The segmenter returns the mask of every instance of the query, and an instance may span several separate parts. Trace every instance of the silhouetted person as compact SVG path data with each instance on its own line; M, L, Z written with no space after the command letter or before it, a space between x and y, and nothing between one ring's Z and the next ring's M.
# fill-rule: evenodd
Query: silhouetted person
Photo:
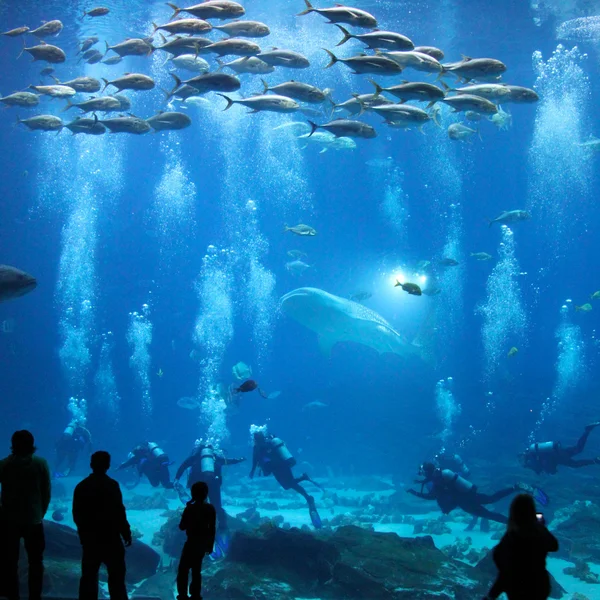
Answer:
M72 421L66 428L56 444L56 454L55 477L64 477L69 476L75 467L80 453L87 449L91 453L92 442L90 432L77 421ZM64 472L60 470L65 463L66 469Z
M132 544L131 530L126 515L119 483L107 475L111 460L109 452L99 451L92 455L90 467L94 472L76 486L73 498L73 517L82 546L82 574L80 582L79 600L98 600L98 575L101 564L105 564L108 574L108 587L111 600L127 600L127 593L125 581L126 572L124 542L126 547Z
M572 457L581 453L584 449L589 435L593 429L600 425L599 421L586 426L582 435L574 446L563 447L561 443L556 441L537 443L532 444L525 452L519 455L519 460L524 467L532 470L538 475L543 473L552 474L557 474L557 467L561 465L572 468L578 468L600 464L600 457L576 460Z
M498 570L498 575L486 598L494 600L505 591L510 600L546 600L550 593L550 578L546 568L547 553L558 551L558 543L555 537L548 531L543 522L537 519L534 499L529 494L520 494L512 501L509 521L506 533L493 551L493 557Z
M271 434L267 434L266 429L260 428L253 431L254 443L252 467L249 475L252 479L257 468L264 476L272 475L284 490L292 489L304 497L308 505L310 518L315 528L322 528L321 520L316 507L314 497L298 484L305 481L309 481L317 485L306 473L297 478L293 475L292 468L297 462L283 441Z
M19 584L18 567L20 547L20 540L23 539L28 558L29 570L29 600L37 600L41 598L44 568L43 555L45 548L43 521L51 499L51 480L49 466L45 459L34 456L35 451L34 438L30 431L23 430L13 433L11 455L0 461L1 505L2 503L0 542L2 546L2 568L4 572L4 593L9 600L19 600Z
M178 600L201 600L201 569L204 556L212 552L215 540L216 530L216 511L211 504L206 503L208 495L208 485L203 482L195 482L190 490L192 498L187 504L182 516L179 528L187 533L187 540L183 548L178 569L177 582ZM188 594L188 580L191 570L191 581Z
M166 453L154 442L147 442L135 447L129 455L128 459L117 468L118 471L135 466L140 476L146 475L152 487L157 487L161 485L168 490L174 487L170 479L169 467L171 463Z
M424 463L421 468L420 474L424 475L424 480L416 482L428 489L427 493L416 491L408 488L407 492L425 500L435 500L444 514L449 514L453 509L460 508L471 515L506 524L508 520L504 515L488 510L484 505L492 504L524 488L521 484L516 484L490 495L479 493L476 486L456 473L448 469L443 470L435 467L434 463Z
M219 529L224 531L227 527L227 516L223 508L221 495L222 479L222 466L239 464L247 458L226 458L222 451L213 449L213 445L197 441L192 454L181 464L176 473L175 478L176 482L180 480L186 470L190 469L187 481L187 487L191 488L195 482L202 481L207 484L209 501L216 511Z

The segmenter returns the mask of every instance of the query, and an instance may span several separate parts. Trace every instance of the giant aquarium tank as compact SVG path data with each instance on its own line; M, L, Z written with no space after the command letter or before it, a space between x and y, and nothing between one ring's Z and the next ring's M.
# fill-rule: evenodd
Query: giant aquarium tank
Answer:
M104 449L112 455L110 475L119 481L135 539L127 554L130 597L174 599L177 564L186 536L177 528L193 482L204 481L218 516L215 545L203 565L203 597L239 599L472 598L485 596L496 574L490 552L505 532L510 500L520 492L531 494L560 547L548 560L554 599L597 599L600 577L600 414L598 377L600 293L599 190L600 2L588 1L355 0L350 7L323 0L211 0L198 4L149 0L0 2L1 115L0 324L0 434L7 455L13 431L29 429L52 472L52 500L46 516L45 595L77 598L81 552L71 508L74 487L89 474L89 453Z

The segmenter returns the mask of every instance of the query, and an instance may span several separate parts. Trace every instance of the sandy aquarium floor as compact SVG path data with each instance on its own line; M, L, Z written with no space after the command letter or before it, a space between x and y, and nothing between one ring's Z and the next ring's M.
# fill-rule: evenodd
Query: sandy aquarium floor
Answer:
M600 586L583 582L563 572L566 567L573 566L570 562L561 559L549 558L548 569L568 593L563 600L571 600L572 594L579 593L592 600L600 597ZM491 537L494 532L482 533L477 526L474 531L465 531L465 524L458 514L457 521L447 523L453 533L432 536L437 547L441 548L467 537L471 538L473 548L479 550L485 547L491 548L498 543ZM128 516L131 526L143 534L141 541L151 546L153 536L165 522L165 509L128 510ZM280 514L293 528L311 524L307 509L302 508L270 510L259 508L260 517L274 517ZM67 478L61 480L67 490L64 498L54 500L50 509L50 514L57 508L66 508L62 524L74 527L70 510L72 491L79 478ZM246 496L236 495L236 506L225 505L227 512L234 516L244 511L256 498L256 493L263 487L259 484L251 487L252 493ZM337 506L323 509L322 494L312 488L313 493L322 517L329 519L337 515L355 511L356 507ZM393 532L403 537L415 537L412 524L374 524L375 531ZM165 491L155 489L143 482L132 491L122 489L126 506L133 495L151 496ZM282 491L273 498L273 487L269 487L269 501L273 501L282 506L297 501L296 493ZM385 492L356 491L351 489L341 490L337 488L336 494L348 498L360 498L366 495L379 494L385 495ZM416 520L437 519L440 515L439 511L412 515ZM169 510L175 510L183 506L179 498L168 498ZM600 573L600 564L587 562L593 572ZM162 556L167 563L171 561L170 557ZM152 547L161 554L161 547Z

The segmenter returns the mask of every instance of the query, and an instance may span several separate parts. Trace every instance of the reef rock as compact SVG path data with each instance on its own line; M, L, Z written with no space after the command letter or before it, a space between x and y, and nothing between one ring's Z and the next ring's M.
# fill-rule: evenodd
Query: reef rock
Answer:
M137 494L127 500L127 510L142 510L169 509L169 504L167 498L160 491L150 496Z
M77 597L81 570L81 547L77 533L74 529L51 521L44 521L46 545L45 558L44 595L59 597ZM160 558L158 554L148 546L136 540L127 551L127 583L135 584L155 574L159 564ZM20 574L21 584L26 592L27 573L26 568L26 561L22 559L19 563L23 569Z
M476 568L448 558L436 548L431 538L402 538L393 533L379 533L352 526L341 527L337 530L314 533L294 529L286 530L267 525L253 532L238 532L233 538L227 560L209 565L205 573L203 589L208 597L240 600L254 598L253 591L260 587L262 597L272 600L287 600L294 597L336 599L401 600L409 597L415 600L438 600L451 590L454 600L465 600L486 594L489 577Z
M559 541L559 549L558 556L573 561L585 561L600 562L600 507L594 503L583 501L577 501L570 506L560 510L555 514L555 518L552 523L552 529Z

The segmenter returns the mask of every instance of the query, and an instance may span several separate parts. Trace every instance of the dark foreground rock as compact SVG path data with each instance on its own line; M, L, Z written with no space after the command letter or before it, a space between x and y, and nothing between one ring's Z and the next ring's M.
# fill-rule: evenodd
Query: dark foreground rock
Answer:
M287 600L294 597L338 599L403 600L438 600L442 599L466 600L485 595L491 579L487 573L458 561L450 559L437 549L430 537L416 538L402 538L392 533L379 533L353 526L342 527L334 532L307 533L296 529L285 530L270 526L264 526L253 532L238 532L233 538L228 559L222 562L206 565L203 592L206 598L233 599L240 600L257 598L256 593L260 589L260 597L272 600Z
M45 562L44 595L77 597L80 574L81 548L76 531L72 528L49 521L44 521L46 543ZM150 547L137 541L127 551L127 580L129 584L135 584L155 574L160 561L159 555ZM26 556L24 551L21 555L21 580L24 592L26 589L27 574L26 565Z
M552 524L552 529L559 541L560 546L558 555L567 560L600 562L600 505L587 501L576 501L571 505L558 511Z

